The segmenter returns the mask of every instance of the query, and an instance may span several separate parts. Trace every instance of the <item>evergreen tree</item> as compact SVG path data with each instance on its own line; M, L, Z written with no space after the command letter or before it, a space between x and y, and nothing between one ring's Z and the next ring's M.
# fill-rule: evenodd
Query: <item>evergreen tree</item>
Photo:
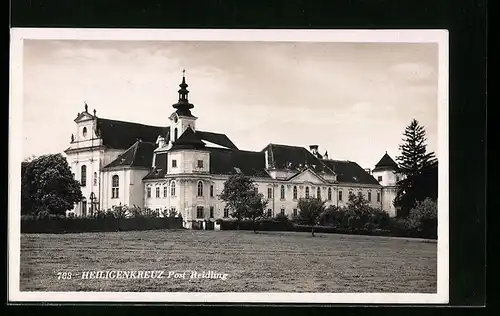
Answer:
M426 135L424 127L420 125L414 118L406 128L403 134L402 144L400 144L401 156L396 157L399 167L398 173L402 174L403 178L398 184L399 188L393 204L400 209L399 215L406 216L418 201L422 201L428 197L435 199L437 198L437 162L434 152L427 152Z

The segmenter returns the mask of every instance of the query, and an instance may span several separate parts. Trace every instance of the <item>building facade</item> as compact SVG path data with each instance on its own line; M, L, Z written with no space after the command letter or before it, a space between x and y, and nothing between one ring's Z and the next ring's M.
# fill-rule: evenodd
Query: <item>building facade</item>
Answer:
M266 216L275 216L280 212L291 217L298 214L297 203L299 198L316 197L326 201L326 205L345 206L350 193L362 192L372 207L381 209L395 217L396 211L392 202L396 195L398 176L395 172L397 165L386 153L372 171L363 169L356 162L330 159L327 153L320 155L317 145L311 145L309 149L298 146L269 144L260 151L242 151L224 134L197 130L196 125L197 118L192 114L193 104L189 103L186 81L184 75L180 85L178 102L172 105L175 110L169 117L169 126L159 127L99 118L94 110L92 115L85 104L85 111L77 114L75 134L71 136L70 148L64 150L75 178L81 182L84 200L75 206L74 213L81 216L90 215L98 209L108 209L120 205L134 206L151 209L166 215L173 211L177 214L181 214L186 228L211 228L216 219L229 217L230 211L218 197L224 188L224 183L231 175L242 174L253 178L259 191L269 200Z

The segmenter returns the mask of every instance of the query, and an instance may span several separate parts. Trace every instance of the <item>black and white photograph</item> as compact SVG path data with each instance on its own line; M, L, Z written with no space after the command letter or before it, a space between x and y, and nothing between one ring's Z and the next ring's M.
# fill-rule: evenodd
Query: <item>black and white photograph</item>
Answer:
M281 30L123 30L13 29L11 47L11 100L9 116L9 292L12 300L41 301L347 303L448 303L448 33L442 30L357 30L289 31Z

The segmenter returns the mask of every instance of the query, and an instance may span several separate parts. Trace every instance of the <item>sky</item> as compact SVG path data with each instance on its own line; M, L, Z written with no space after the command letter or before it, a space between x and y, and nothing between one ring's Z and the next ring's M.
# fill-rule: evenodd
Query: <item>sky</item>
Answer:
M99 117L128 121L166 127L178 97L177 92L185 68L190 102L194 104L193 114L198 117L196 129L224 133L241 149L259 151L270 143L300 146L318 145L321 155L327 150L330 159L355 161L365 168L373 168L386 151L394 158L400 154L399 148L404 130L412 119L417 119L426 129L428 149L437 153L438 59L438 44L384 43L238 42L105 41L39 40L25 40L23 66L23 158L64 151L68 146L76 125L74 120L87 102L90 112L95 108Z

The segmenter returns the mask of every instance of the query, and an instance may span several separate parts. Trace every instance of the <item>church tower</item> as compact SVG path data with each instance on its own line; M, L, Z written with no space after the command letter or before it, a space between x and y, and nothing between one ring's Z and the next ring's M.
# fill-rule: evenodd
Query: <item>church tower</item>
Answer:
M177 110L170 115L169 119L171 120L170 139L171 143L175 142L186 130L189 126L195 132L195 121L198 119L190 111L194 108L193 104L189 103L188 96L189 92L187 89L188 85L186 84L185 75L185 70L183 70L183 75L181 84L179 85L180 89L178 91L179 98L178 102L171 106Z

